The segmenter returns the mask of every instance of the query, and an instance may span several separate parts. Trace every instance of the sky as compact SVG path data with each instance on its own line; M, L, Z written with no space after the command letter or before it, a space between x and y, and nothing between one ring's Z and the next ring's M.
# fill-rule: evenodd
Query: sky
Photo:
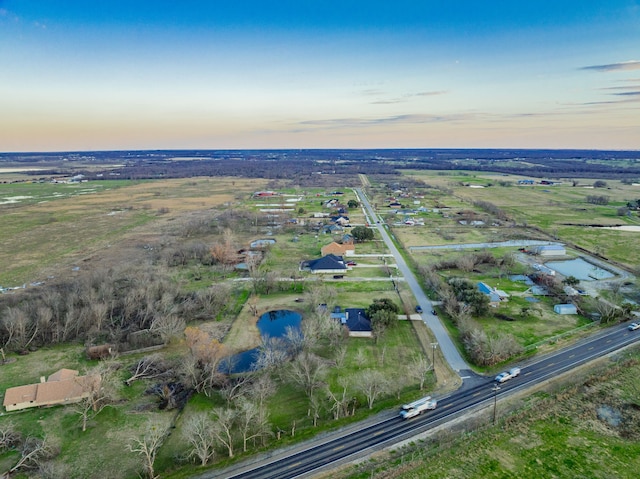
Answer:
M146 149L409 148L521 148L640 149L640 0L537 0L533 1L423 0L212 0L150 1L128 0L0 0L0 152Z

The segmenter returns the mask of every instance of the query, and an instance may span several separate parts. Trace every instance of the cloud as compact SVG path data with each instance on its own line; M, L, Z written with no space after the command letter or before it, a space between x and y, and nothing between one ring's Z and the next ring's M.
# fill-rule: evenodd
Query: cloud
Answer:
M640 70L640 61L636 60L630 60L630 61L608 64L587 66L579 68L580 70L595 71L602 72L621 71Z
M411 94L408 96L435 96L442 95L450 93L449 92L445 90L441 90L439 91L428 91Z
M365 127L381 125L404 124L415 124L438 123L477 119L477 114L469 114L432 115L426 114L409 114L375 118L342 118L322 120L307 120L297 123L300 125L331 129L336 128L361 127Z
M640 95L640 91L629 91L627 92L623 92L615 93L612 95L621 96L636 96Z
M640 86L636 85L629 85L627 86L603 87L598 90L608 91L611 90L631 90L635 89L640 88ZM636 80L636 82L640 82L640 81Z
M407 93L398 98L386 99L373 101L371 104L394 104L406 102L411 98L420 97L438 96L450 93L444 90L439 91L428 91L412 93Z
M381 95L387 93L382 90L376 89L367 89L360 91L361 92L359 93L365 96L372 96Z

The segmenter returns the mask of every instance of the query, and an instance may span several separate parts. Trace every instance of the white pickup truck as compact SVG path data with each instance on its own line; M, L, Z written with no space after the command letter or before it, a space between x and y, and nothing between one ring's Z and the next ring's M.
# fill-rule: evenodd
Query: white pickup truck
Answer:
M403 405L400 415L403 419L408 419L416 416L421 414L427 410L434 410L437 406L437 401L428 396L407 404Z
M513 367L515 368L511 368L508 372L503 372L498 375L495 377L495 381L499 383L502 383L519 375L521 371L521 369L517 367Z

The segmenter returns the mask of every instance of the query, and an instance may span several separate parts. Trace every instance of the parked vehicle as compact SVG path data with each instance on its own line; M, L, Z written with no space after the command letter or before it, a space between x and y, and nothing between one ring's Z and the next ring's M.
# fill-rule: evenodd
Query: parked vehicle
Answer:
M520 374L521 370L521 369L517 367L513 367L509 371L500 373L500 374L495 377L495 381L499 383L502 383L508 380L516 377Z
M356 266L357 264L357 262L355 261L349 261L345 264L348 266Z
M636 322L629 324L628 329L628 330L633 331L640 329L640 323L634 323Z
M419 305L417 305L415 309L416 313L420 313L419 314L423 313L423 310L421 306Z
M427 396L408 404L403 405L400 415L403 419L408 419L416 416L422 414L424 411L436 409L437 405L437 401L431 398L431 396Z

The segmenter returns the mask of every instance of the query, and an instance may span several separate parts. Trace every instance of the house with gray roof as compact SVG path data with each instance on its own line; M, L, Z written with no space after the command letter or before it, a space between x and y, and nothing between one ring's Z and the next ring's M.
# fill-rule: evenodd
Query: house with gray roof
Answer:
M324 273L329 274L344 274L348 269L344 261L343 257L332 254L328 254L318 259L303 261L300 266L300 271L309 271L315 274L320 274Z

